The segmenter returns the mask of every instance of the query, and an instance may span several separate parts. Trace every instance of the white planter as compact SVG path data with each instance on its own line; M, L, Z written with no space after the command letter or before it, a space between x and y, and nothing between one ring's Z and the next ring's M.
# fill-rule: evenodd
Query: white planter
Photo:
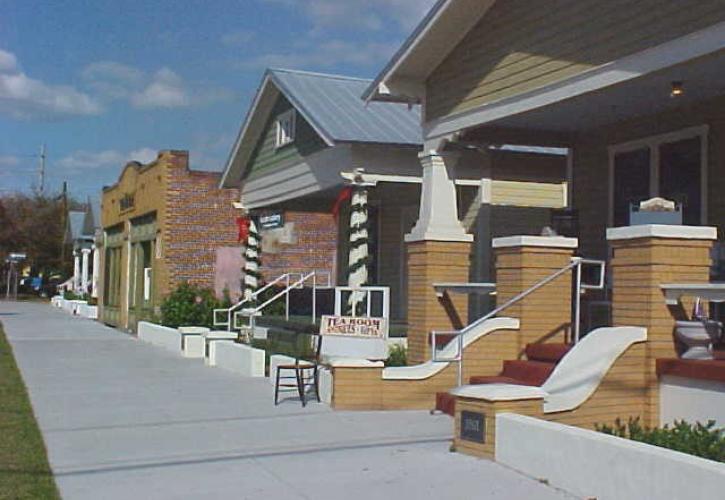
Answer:
M162 347L173 352L180 353L181 349L181 335L176 329L163 326L148 322L142 321L138 323L138 338L143 341Z
M666 375L660 378L660 425L671 424L676 420L685 420L692 423L699 422L705 423L709 420L715 420L717 428L725 426L725 382L694 379Z
M205 358L205 344L204 337L200 334L185 334L183 337L183 356L187 358Z
M552 486L561 488L579 497L603 500L679 499L683 500L721 498L725 484L725 464L654 446L579 428L519 415L503 413L496 416L496 440L495 455L496 461L532 477L548 481Z
M265 377L265 351L253 348L244 344L240 344L228 341L216 341L211 343L210 348L210 360L214 360L215 366L238 374L245 377Z
M295 358L285 355L277 354L270 356L269 381L274 385L275 381L277 366L284 364L295 364Z

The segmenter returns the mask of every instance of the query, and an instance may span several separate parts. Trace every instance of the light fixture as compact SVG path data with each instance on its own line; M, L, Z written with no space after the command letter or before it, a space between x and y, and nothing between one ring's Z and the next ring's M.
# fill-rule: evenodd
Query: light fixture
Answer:
M674 98L682 96L684 93L683 82L681 81L673 81L671 84L671 90L670 97Z

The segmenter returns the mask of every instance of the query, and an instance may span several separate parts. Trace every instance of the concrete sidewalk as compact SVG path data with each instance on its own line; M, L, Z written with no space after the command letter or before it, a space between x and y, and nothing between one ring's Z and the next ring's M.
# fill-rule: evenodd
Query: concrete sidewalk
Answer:
M494 463L448 452L452 424L448 416L431 416L426 412L334 412L314 402L303 409L297 400L289 399L276 408L272 402L272 387L266 380L244 379L194 360L184 359L92 321L75 318L44 304L0 302L0 315L28 389L48 449L50 462L64 499L264 498L271 499L302 498L327 499L383 498L449 499L486 498L511 499L527 498L548 499L571 497Z

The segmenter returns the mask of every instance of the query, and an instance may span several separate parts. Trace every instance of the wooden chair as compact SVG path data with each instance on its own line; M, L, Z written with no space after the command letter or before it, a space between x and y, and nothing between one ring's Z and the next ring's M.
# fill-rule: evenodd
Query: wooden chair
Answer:
M306 393L308 388L313 387L318 402L321 402L319 391L319 370L322 342L322 336L318 334L298 334L295 342L296 348L295 362L291 364L277 365L275 384L275 393L274 397L275 405L277 405L279 396L280 388L296 389L303 407L306 407ZM299 340L302 335L314 339L313 352L309 359L304 359L300 354ZM292 372L292 374L283 374L286 372Z

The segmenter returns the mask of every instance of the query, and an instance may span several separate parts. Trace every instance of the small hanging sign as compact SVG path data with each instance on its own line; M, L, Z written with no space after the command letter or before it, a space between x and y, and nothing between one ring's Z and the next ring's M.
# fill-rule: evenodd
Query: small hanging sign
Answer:
M282 212L275 212L263 214L258 217L258 221L260 230L264 230L275 229L280 228L284 226L284 217Z

